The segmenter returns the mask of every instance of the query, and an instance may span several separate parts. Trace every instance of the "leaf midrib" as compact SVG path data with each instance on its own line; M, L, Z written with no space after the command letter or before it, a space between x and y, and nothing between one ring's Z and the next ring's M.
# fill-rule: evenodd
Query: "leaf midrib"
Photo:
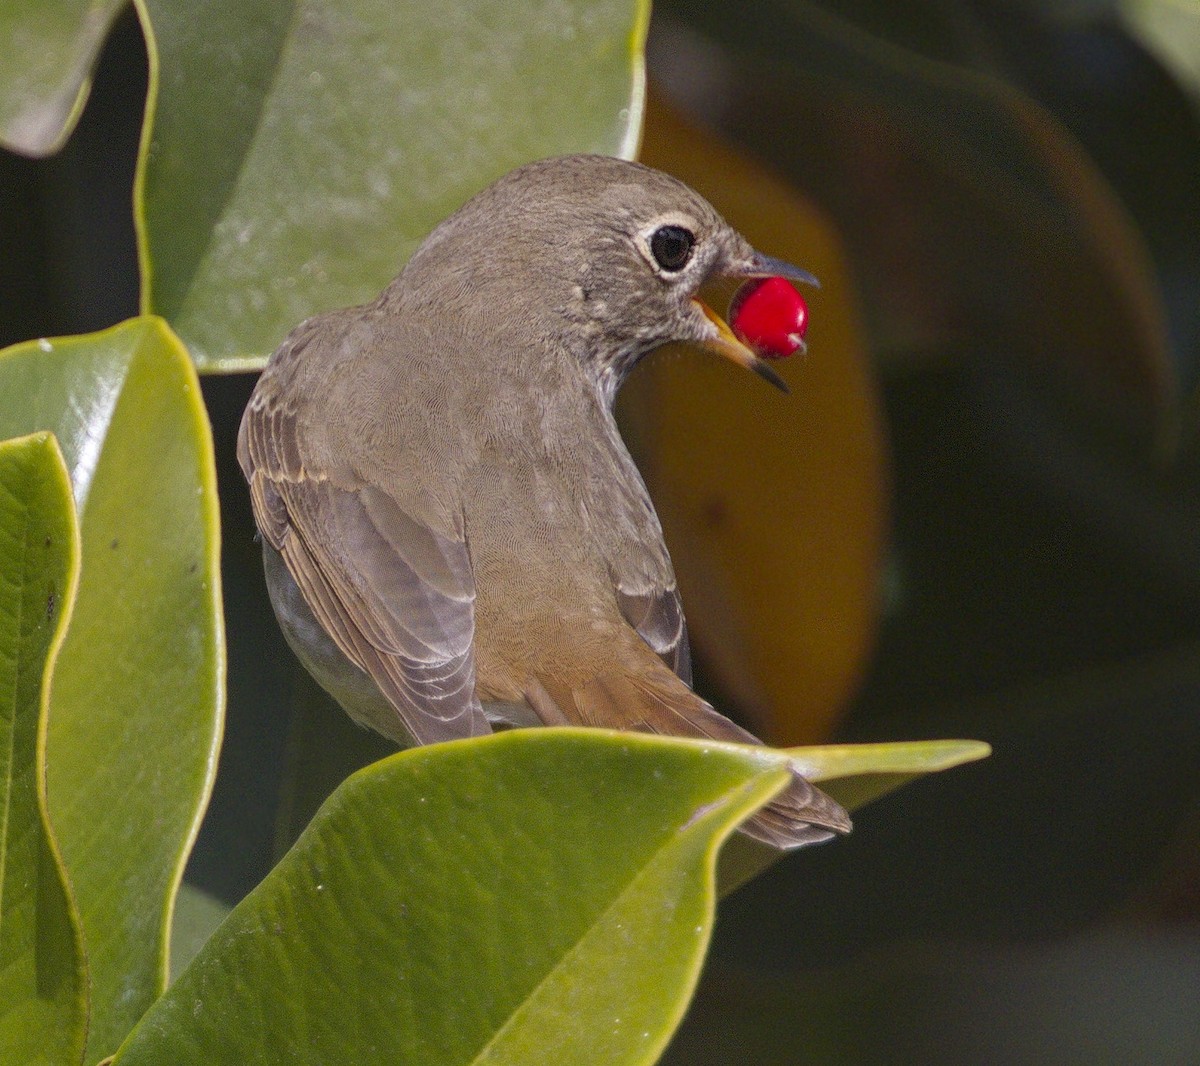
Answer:
M740 798L744 797L759 781L752 777L733 793L727 793L713 804L707 805L703 818L692 822L685 829L665 835L662 845L653 851L635 873L614 896L609 903L586 924L571 944L524 995L509 1013L503 1024L499 1026L472 1058L464 1062L463 1066L484 1066L489 1052L505 1034L513 1028L527 1005L547 983L569 963L596 927L602 924L648 875L649 871L657 868L668 852L679 847L684 840L698 832L719 812L726 812ZM707 924L711 925L713 891L710 895ZM720 842L714 836L713 846Z

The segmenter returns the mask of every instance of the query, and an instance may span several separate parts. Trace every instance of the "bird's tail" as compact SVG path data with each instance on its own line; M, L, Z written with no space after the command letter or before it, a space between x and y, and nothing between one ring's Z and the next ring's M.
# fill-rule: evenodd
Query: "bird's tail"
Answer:
M661 671L639 676L615 673L597 677L581 687L569 691L540 689L529 694L529 701L545 724L615 727L650 733L749 744L762 744L757 738L719 713L664 666ZM794 771L791 784L740 828L744 834L783 851L830 839L836 833L849 833L852 824L846 811L836 802Z

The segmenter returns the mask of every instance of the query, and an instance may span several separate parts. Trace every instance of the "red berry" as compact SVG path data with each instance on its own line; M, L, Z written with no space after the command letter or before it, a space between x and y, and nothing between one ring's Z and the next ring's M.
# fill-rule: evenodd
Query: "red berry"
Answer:
M804 348L804 339L808 325L808 308L802 296L786 278L776 276L748 281L742 285L734 296L729 309L729 323L734 334L760 357L771 359L785 358Z

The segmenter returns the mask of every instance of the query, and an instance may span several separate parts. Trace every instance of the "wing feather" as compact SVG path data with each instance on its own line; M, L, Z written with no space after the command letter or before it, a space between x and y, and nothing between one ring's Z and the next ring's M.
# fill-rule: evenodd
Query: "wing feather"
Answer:
M259 390L248 407L239 433L238 457L250 486L253 511L263 537L281 556L315 618L345 656L371 677L417 742L425 743L490 732L475 690L475 666L473 653L475 584L461 519L445 533L410 507L402 507L381 488L341 472L336 485L330 472L310 466L295 410L273 398L272 390ZM307 322L281 347L267 372L285 373L297 353L313 339Z
M684 683L690 686L692 682L692 669L686 623L677 589L673 584L645 589L633 589L618 582L616 586L617 601L623 616L645 642Z

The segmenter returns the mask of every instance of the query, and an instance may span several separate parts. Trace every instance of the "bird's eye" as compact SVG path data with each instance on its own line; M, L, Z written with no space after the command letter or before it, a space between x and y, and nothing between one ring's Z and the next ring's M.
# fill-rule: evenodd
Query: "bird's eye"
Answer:
M695 243L695 236L686 228L676 225L663 225L654 232L650 240L650 248L655 260L662 269L673 273L682 270L691 258Z

